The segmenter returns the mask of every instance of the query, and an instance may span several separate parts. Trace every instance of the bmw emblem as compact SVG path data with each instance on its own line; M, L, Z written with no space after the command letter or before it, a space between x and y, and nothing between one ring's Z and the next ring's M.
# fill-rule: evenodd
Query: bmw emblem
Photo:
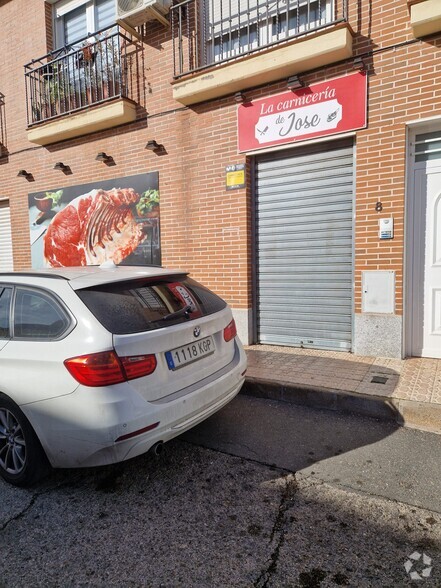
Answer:
M197 326L196 328L195 326L193 333L196 338L200 336L201 332L201 330L199 326Z

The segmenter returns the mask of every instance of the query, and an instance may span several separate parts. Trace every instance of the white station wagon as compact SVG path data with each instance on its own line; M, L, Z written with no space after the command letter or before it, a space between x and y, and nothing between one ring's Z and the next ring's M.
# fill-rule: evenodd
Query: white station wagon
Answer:
M66 268L0 273L0 474L6 481L19 486L33 484L50 468L61 468L95 466L120 462L154 449L205 419L226 404L239 392L245 378L246 357L238 337L230 308L223 300L183 272L155 267L104 266Z

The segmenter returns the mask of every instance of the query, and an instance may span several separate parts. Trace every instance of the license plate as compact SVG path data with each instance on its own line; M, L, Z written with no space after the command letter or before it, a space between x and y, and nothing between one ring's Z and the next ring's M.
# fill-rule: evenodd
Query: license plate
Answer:
M175 370L195 361L212 354L215 350L214 340L211 335L200 340L174 349L166 352L165 354L169 370Z

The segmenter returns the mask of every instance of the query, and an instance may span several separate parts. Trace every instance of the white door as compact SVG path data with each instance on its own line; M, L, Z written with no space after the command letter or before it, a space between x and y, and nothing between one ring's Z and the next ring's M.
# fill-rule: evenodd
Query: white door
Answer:
M437 165L426 170L426 188L427 192L426 207L426 242L424 267L425 271L424 288L424 297L423 342L422 357L428 357L441 358L441 160Z
M410 347L411 355L424 357L441 358L441 132L432 132L416 135L414 145L413 194L412 205L408 210L412 236L410 246L412 247L411 264L408 268L412 278L411 308L408 307L411 317L411 333Z

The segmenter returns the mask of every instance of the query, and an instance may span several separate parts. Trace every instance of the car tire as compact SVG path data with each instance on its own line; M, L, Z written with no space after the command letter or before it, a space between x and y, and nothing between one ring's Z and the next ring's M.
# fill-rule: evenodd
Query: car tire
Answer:
M32 485L49 472L50 466L39 440L28 420L19 407L8 397L0 393L0 476L6 481L14 485L24 487Z

